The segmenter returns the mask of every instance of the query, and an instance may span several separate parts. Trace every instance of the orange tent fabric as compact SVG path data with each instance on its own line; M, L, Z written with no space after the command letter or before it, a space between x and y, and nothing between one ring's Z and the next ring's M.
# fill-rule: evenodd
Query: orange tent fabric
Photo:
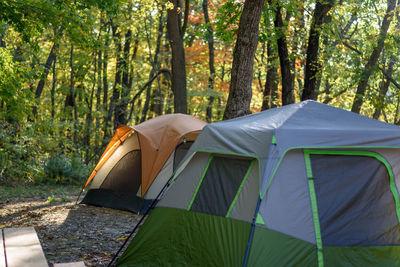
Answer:
M192 141L207 123L190 115L178 114L171 114L157 117L132 127L138 134L139 142L141 147L142 161L142 198L147 191L168 158L177 145L186 137L188 141ZM194 135L193 133L198 133Z

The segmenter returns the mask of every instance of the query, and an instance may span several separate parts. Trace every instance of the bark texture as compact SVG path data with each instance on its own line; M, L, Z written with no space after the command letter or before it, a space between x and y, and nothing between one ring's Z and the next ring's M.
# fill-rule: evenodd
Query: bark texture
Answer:
M210 71L209 75L208 86L209 92L212 92L214 88L215 71L214 60L214 35L212 27L210 23L210 20L208 12L208 0L203 0L202 6L205 20L205 22L207 25L207 37L209 52L209 71ZM211 123L212 117L212 108L214 101L214 96L211 94L208 99L208 103L206 111L206 120Z
M229 119L245 115L250 114L250 105L252 94L252 87L253 73L254 57L258 42L259 24L264 4L264 0L246 0L244 6L239 25L238 34L233 55L233 59L231 75L231 81L229 91L229 95L223 119Z
M316 76L320 75L321 65L318 60L319 50L320 29L323 23L328 12L331 10L335 3L334 0L325 1L327 0L317 0L317 2L313 14L312 21L309 32L308 43L306 55L306 63L305 70L304 87L302 95L301 100L314 99L317 97L315 92L317 85L318 77Z
M277 68L275 64L276 60L277 62L277 57L275 52L273 48L273 44L269 41L268 40L267 47L267 53L268 57L267 72L264 92L263 93L263 97L262 110L267 110L265 109L273 108L277 106L278 96L277 97L278 87L278 75Z
M174 109L175 113L180 113L187 114L187 100L186 77L185 58L185 54L183 40L184 30L186 26L186 22L181 28L181 8L179 0L172 0L174 7L168 10L167 19L167 28L169 40L170 45L172 54L171 62L172 70L172 90L174 94ZM188 14L189 10L187 8L185 11L185 19ZM186 2L186 7L189 8L188 0Z
M295 102L294 95L294 82L293 75L291 72L291 63L289 57L287 42L284 32L284 25L281 12L281 7L278 1L276 8L274 24L277 31L278 37L277 41L279 58L280 62L281 72L282 96L282 105L290 104Z

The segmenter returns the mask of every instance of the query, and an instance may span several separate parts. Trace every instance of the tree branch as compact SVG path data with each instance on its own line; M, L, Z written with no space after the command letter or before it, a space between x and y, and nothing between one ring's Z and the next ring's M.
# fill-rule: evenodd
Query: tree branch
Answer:
M132 105L131 108L128 121L130 121L132 117L133 110L134 104L136 100L140 95L157 77L158 76L163 73L163 74L167 74L170 78L171 74L171 72L170 70L165 68L160 68L153 77L149 79L149 80L138 92L133 98L131 102Z
M185 9L183 25L181 29L181 37L183 38L185 32L187 27L189 14L190 10L190 0L185 0Z

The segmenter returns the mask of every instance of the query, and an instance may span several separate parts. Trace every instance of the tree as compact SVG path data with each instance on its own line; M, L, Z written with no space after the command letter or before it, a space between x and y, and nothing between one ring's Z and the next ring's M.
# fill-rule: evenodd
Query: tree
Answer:
M223 118L228 119L249 114L250 114L250 105L252 94L252 88L254 57L258 42L259 26L261 16L264 4L264 0L246 0L244 4L243 11L240 19L238 33L233 55L233 59L231 75L231 80L228 99Z
M286 105L289 104L294 103L295 99L294 98L294 78L291 72L291 63L289 57L288 47L284 29L286 28L283 22L281 11L281 5L279 0L276 2L275 13L275 18L274 22L278 37L277 40L278 51L280 63L281 76L282 92L282 105ZM273 1L270 1L270 4L273 4Z
M301 99L304 100L311 99L315 99L315 92L318 75L321 75L321 66L318 61L319 49L320 29L324 21L327 14L334 5L336 0L317 0L315 8L313 14L312 21L309 32L307 51L307 57L306 61L304 83L304 87Z
M267 46L267 53L268 57L267 70L265 85L263 94L262 111L267 109L276 107L277 105L276 103L278 99L277 92L278 94L278 80L279 78L276 65L277 57L274 49L272 41L268 41Z
M208 10L208 0L203 0L202 5L204 16L205 22L207 26L207 36L209 56L209 72L208 88L210 93L211 93L208 99L209 102L206 111L206 118L208 122L211 122L212 118L212 108L214 100L214 96L211 92L213 91L214 87L215 72L214 59L214 34L213 29L210 22Z
M388 30L393 17L393 12L396 6L396 0L387 0L387 8L386 13L383 19L380 30L377 43L370 56L362 72L358 85L351 110L352 112L359 113L362 105L364 101L363 98L365 94L368 84L369 79L373 72L378 61L380 55L383 48L387 33Z
M187 114L187 99L186 78L185 55L183 40L183 38L187 25L189 13L189 0L185 0L185 5L184 20L182 25L182 8L180 0L172 0L173 7L168 9L167 16L167 28L172 57L171 59L172 71L172 90L174 94L174 109L175 113L180 113Z

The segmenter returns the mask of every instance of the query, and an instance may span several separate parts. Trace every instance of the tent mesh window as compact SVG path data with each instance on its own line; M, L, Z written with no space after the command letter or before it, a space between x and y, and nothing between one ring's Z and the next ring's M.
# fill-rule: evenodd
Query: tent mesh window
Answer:
M174 172L178 166L183 159L187 153L191 146L194 142L190 141L189 142L185 142L178 145L175 150L174 161L173 168Z
M141 150L133 150L121 158L118 162L112 169L104 180L99 189L108 189L117 191L128 192L134 192L131 194L135 194L138 190L141 183Z
M323 246L367 246L396 245L400 244L400 233L399 222L397 218L394 198L390 188L390 178L386 166L373 157L352 155L310 155L316 193L322 240Z
M201 212L204 213L222 216L226 216L229 208L234 199L242 181L250 165L251 160L234 158L227 158L219 156L214 156L211 161L202 180L199 188L191 207L191 211Z

